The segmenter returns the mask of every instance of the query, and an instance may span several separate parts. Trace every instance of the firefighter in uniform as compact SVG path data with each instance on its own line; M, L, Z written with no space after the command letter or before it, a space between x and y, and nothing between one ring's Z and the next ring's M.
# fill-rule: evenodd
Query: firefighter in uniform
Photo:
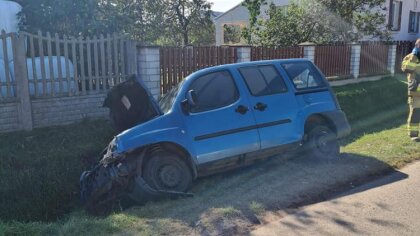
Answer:
M415 46L412 53L408 55L403 59L402 66L402 72L407 73L408 85L408 97L409 111L409 115L407 123L408 133L410 137L414 141L420 141L419 134L420 126L420 81L420 39L417 39Z

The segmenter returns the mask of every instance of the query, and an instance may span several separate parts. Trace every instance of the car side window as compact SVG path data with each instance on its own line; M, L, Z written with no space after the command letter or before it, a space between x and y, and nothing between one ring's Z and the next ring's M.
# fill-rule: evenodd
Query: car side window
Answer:
M239 69L239 70L247 85L250 92L253 96L262 96L276 94L280 93L287 92L287 88L282 78L274 66L270 65L264 65L260 66L255 66L243 67Z
M191 113L195 113L207 111L227 106L237 101L239 97L239 93L234 81L231 75L228 71L220 71L207 74L195 80L187 91L194 90L197 96L196 103L190 110Z
M315 88L324 87L325 85L322 78L320 74L312 64L308 62L296 62L292 63L285 63L281 65L286 71L292 81L294 85L297 90L302 90Z

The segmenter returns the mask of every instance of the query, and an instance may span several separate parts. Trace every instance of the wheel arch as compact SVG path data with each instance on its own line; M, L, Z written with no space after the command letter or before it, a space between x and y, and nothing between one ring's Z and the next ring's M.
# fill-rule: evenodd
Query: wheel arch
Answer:
M312 128L315 124L320 125L325 125L330 129L337 135L337 128L335 122L332 120L327 116L320 113L316 113L318 114L313 114L308 117L305 122L304 129L304 133L307 134Z

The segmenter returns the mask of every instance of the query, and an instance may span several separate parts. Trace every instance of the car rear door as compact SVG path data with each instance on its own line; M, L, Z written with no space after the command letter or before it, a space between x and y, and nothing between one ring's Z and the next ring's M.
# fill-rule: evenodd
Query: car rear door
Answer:
M260 147L259 137L254 117L249 109L249 105L247 100L242 91L239 90L235 79L228 70L222 70L209 73L198 77L193 80L188 87L187 91L193 90L197 96L197 101L195 105L189 109L189 114L184 116L184 120L188 135L192 140L195 153L199 164L205 164L251 152L258 151ZM187 97L187 94L181 96Z
M249 98L252 110L254 114L260 137L261 143L261 149L265 149L277 147L284 144L294 143L300 140L301 136L297 131L296 126L296 119L298 111L298 106L293 91L287 87L285 82L279 71L279 68L272 64L256 65L246 66L238 68L241 75L248 88Z

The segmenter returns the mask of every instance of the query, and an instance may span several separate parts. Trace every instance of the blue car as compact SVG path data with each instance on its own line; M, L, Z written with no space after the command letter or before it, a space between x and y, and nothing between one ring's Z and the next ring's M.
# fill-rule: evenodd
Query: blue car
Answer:
M102 212L110 207L115 199L124 194L137 201L141 201L163 195L189 195L187 191L194 179L211 174L249 164L276 154L303 149L310 153L311 158L316 158L322 161L337 158L339 151L338 139L350 134L349 123L325 77L312 62L304 59L260 61L217 66L201 70L190 75L156 102L148 92L148 112L153 115L141 123L120 133L111 141L98 165L94 169L84 172L81 177L81 194L88 210L94 213ZM119 100L128 111L131 106L130 100L123 97Z

